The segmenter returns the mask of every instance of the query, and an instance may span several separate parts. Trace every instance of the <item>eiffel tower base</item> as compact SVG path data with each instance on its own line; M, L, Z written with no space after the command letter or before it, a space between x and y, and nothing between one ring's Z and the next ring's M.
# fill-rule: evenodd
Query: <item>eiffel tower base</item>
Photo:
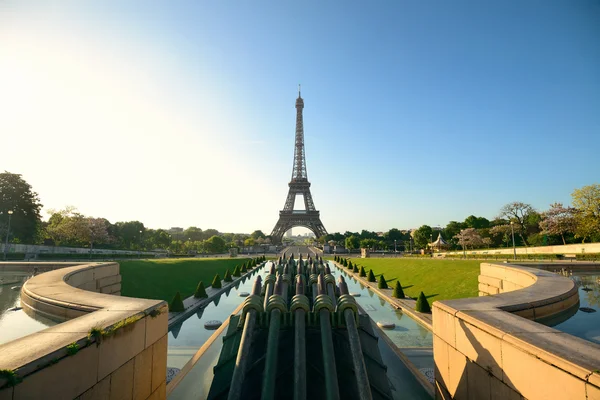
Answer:
M327 232L320 219L319 211L307 211L303 212L295 211L290 212L284 211L280 211L280 217L271 234L272 243L277 244L281 244L284 233L294 227L301 226L311 230L317 238L321 237L327 234Z

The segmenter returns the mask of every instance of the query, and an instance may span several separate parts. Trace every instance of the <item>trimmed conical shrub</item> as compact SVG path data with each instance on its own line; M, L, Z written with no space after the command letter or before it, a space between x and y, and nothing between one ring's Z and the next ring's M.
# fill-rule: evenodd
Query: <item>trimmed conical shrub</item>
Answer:
M203 283L201 280L198 285L194 294L194 297L197 298L204 298L208 297Z
M354 273L358 273L359 271L356 265L354 265L353 270Z
M181 298L180 292L177 292L169 305L169 311L174 312L181 312L185 310L182 299Z
M431 309L427 299L422 291L421 292L416 303L416 308L415 306L416 311L424 313L428 313L431 312Z
M381 289L388 289L388 286L383 274L381 274L379 278L378 284L378 288Z
M244 273L248 272L247 268L245 263L243 263L241 267L241 272Z
M404 299L405 297L402 287L399 281L396 281L396 283L395 287L393 291L393 297L400 299Z
M348 264L348 269L352 269L353 267L353 265L351 261L349 261Z
M216 274L212 282L211 286L214 288L222 288L221 279L219 275L220 274Z
M373 269L371 269L368 276L368 281L371 282L376 282L376 279L372 270Z
M347 267L348 263L348 260L344 258L342 263L343 265L343 266Z
M366 274L366 272L363 266L361 266L359 274L360 277L364 277L368 276Z
M240 267L238 266L237 265L234 269L234 270L232 274L233 276L238 277L241 275L240 271Z
M226 282L230 282L232 281L232 277L230 272L228 268L223 279Z

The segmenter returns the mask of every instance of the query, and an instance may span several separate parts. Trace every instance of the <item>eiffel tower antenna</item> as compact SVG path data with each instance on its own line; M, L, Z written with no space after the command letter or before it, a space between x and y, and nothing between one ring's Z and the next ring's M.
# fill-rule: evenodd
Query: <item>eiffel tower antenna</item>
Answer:
M320 213L315 208L310 189L310 183L307 177L305 154L303 122L303 115L304 101L301 97L301 87L299 84L298 89L299 94L295 106L297 111L296 122L295 144L293 168L291 180L288 185L289 189L284 208L280 213L279 219L271 234L273 243L280 243L284 233L288 230L295 226L302 226L311 230L317 238L327 234L327 232L320 219ZM300 194L304 197L305 210L294 210L294 206L296 198Z

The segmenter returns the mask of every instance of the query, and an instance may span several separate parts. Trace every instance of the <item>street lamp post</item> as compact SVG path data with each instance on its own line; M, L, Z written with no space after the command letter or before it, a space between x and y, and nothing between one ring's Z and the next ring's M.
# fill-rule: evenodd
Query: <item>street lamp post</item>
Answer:
M8 215L8 223L6 237L4 249L4 260L8 259L7 258L8 245L10 229L11 219L12 213L13 215L13 210L9 210L7 211Z
M394 250L396 254L397 252L397 241L395 238L394 243Z
M141 258L142 239L142 235L143 231L141 230L139 232L140 234L140 238L138 254L138 258Z
M514 260L516 260L517 259L516 254L515 240L514 235L514 222L512 221L510 222L511 228L512 240L513 248L513 252Z
M432 257L433 257L433 252L434 254L433 247L433 233L431 233L430 236L430 245Z

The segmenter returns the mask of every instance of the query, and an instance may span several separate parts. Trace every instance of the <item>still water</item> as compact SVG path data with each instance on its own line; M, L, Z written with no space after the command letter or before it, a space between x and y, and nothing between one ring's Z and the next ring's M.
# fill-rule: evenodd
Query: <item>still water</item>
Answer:
M30 318L20 307L20 288L31 275L27 273L21 272L2 271L0 274L0 344L40 331L57 323L42 317Z
M578 285L580 301L579 309L575 314L565 321L555 325L551 323L545 323L556 329L587 340L595 343L600 344L600 274L597 270L593 272L574 272L570 278Z

